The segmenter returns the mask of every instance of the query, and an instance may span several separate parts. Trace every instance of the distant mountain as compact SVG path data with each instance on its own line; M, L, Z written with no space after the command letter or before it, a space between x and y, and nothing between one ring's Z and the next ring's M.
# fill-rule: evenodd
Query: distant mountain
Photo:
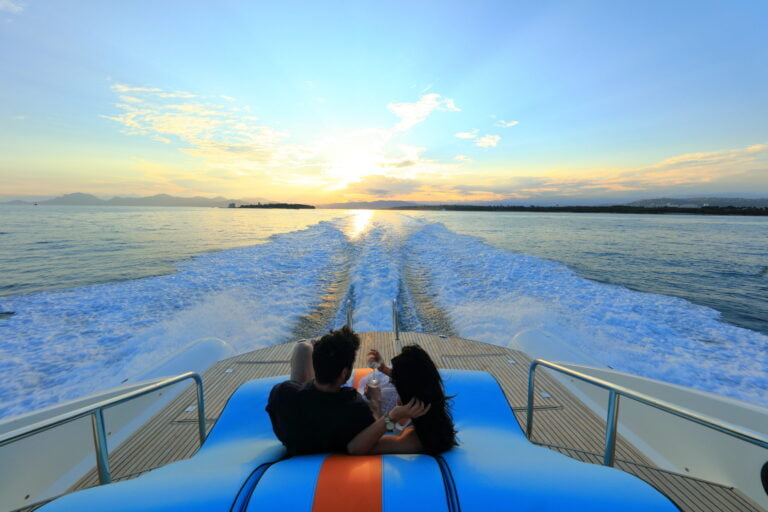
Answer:
M708 206L713 207L754 207L761 208L768 207L768 198L756 199L713 197L701 197L697 198L662 198L642 200L632 202L625 205L632 206L649 208L668 207L699 208Z
M421 204L432 204L429 202L421 203L417 203L405 201L383 200L377 200L379 201L361 202L333 203L330 204L320 205L319 208L333 209L386 209L396 207L402 207L415 206Z
M72 193L48 200L39 202L43 205L69 205L92 206L138 206L183 207L226 207L233 203L238 206L242 204L267 203L273 203L273 201L264 198L230 199L220 196L211 198L199 196L193 197L179 197L163 194L146 197L116 197L106 200L101 199L91 194L77 193Z
M233 202L238 203L238 201L225 198L220 196L212 198L197 196L189 198L172 196L167 194L159 194L154 196L144 197L115 197L106 201L105 205L116 206L172 206L199 207L224 207Z
M0 202L0 205L30 205L34 203L32 203L27 201L19 200L10 200L12 201Z
M80 193L72 193L40 202L40 204L49 205L101 205L105 204L104 200L90 194Z

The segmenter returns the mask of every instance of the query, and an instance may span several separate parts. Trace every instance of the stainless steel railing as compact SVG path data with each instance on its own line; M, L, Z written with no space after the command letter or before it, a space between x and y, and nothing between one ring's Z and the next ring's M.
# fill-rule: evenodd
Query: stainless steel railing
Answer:
M170 386L187 379L193 379L197 387L197 405L199 438L202 445L206 437L203 385L200 375L194 372L188 372L176 376L155 381L139 388L128 391L122 394L54 417L29 426L14 430L0 436L0 447L4 446L52 429L58 426L89 416L91 420L99 480L102 485L111 482L106 432L103 411L110 408Z
M399 322L397 304L397 299L392 299L392 318L393 324L394 339L397 343L400 341L399 334Z
M622 396L717 431L730 436L763 448L768 448L768 440L723 424L713 419L640 393L635 392L623 387L612 383L568 368L545 360L537 359L531 363L529 371L526 431L527 437L531 439L533 427L535 371L538 366L542 366L596 386L609 391L604 449L603 464L607 466L614 466L616 434L619 410L619 400Z

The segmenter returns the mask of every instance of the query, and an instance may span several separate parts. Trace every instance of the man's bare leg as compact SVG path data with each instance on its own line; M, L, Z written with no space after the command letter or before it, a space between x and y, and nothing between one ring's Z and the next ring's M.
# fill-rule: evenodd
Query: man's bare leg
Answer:
M293 351L291 358L291 380L302 384L315 378L314 370L312 361L313 345L309 342L298 342Z

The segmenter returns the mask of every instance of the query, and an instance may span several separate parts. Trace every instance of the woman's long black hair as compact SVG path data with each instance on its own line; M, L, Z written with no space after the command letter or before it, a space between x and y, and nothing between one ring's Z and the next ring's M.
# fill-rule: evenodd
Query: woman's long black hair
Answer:
M435 365L426 351L418 345L414 344L403 347L402 353L392 359L392 380L402 403L406 404L414 397L431 406L429 412L424 416L413 419L415 430L426 453L437 454L448 450L457 445L456 434L446 398L442 379Z

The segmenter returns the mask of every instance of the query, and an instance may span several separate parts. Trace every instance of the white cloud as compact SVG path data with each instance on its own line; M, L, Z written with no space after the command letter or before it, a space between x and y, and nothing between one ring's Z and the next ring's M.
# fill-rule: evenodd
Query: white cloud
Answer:
M0 11L2 11L16 14L22 12L24 8L20 2L12 0L0 0Z
M491 147L496 147L500 140L501 140L501 136L497 135L486 135L481 137L480 137L475 140L475 146L482 147L486 148Z
M472 159L464 155L456 155L455 157L454 155L454 160L462 162L468 162L472 161Z
M277 165L293 158L292 147L282 142L287 134L257 123L258 118L243 114L241 109L235 106L222 104L220 98L207 99L195 94L181 91L167 92L159 88L129 86L124 84L116 84L112 88L123 102L115 105L122 111L114 116L103 116L123 125L129 134L143 134L165 144L181 143L180 151L203 160L210 168L221 168L255 170L258 166Z
M177 92L161 92L157 93L158 97L165 98L190 99L198 97L197 95L186 92L175 91Z
M131 93L135 92L140 93L159 93L163 91L157 88L141 87L137 87L131 86L124 84L116 84L112 86L112 90L122 93Z
M505 128L506 128L515 126L519 124L519 121L509 121L501 120L495 124L497 126Z
M455 162L445 162L424 157L425 148L398 141L399 129L370 127L339 133L330 133L298 143L289 141L290 134L272 127L250 114L250 108L220 95L206 96L181 91L169 92L156 88L116 84L112 88L116 95L118 113L104 117L121 124L127 134L147 135L157 142L174 146L182 153L197 160L200 166L195 172L198 177L230 187L233 179L248 178L252 186L257 183L267 195L270 188L304 188L304 193L315 195L339 190L372 176L404 180L449 174L460 165ZM454 103L437 95L425 95L416 103L399 105L393 109L401 115L401 123L411 124L422 121L433 110L456 110Z
M390 103L387 108L401 120L395 127L395 131L406 131L418 124L426 120L429 115L436 110L445 111L460 111L452 99L443 97L439 94L435 93L423 94L418 101L413 103Z
M474 130L470 132L460 132L455 134L454 136L458 138L465 139L473 139L477 137L478 130Z

